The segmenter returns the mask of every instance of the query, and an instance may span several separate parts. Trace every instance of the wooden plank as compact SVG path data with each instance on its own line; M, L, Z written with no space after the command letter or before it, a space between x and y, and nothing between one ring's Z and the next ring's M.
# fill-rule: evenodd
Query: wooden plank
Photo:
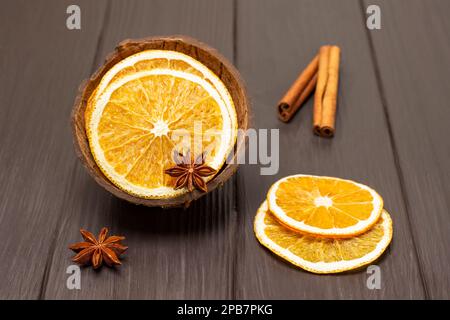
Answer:
M0 238L2 245L0 252L0 298L5 299L21 298L34 299L39 297L49 266L58 225L61 218L66 212L65 194L73 192L66 183L73 170L75 163L69 121L75 89L80 81L88 75L91 68L105 4L104 1L77 1L82 11L81 30L67 30L66 25L66 8L73 2L55 0L32 6L28 1L3 1L0 16L1 23L0 34L1 41L0 54L0 104L0 167Z
M450 275L449 271L450 255L448 248L450 241L450 164L449 160L450 152L449 129L450 117L450 85L448 79L450 47L448 11L450 13L450 1L368 1L364 4L379 4L381 9L382 29L369 32L375 51L374 58L380 70L379 76L393 139L397 148L397 161L401 171L404 192L407 200L407 209L412 226L412 230L429 298L446 299L450 298Z
M236 214L234 207L235 191L232 179L224 187L197 201L188 210L178 209L165 210L135 206L116 199L97 186L79 164L75 168L73 174L67 183L70 192L66 192L64 202L67 208L58 238L45 298L137 298L141 299L186 298L230 298L232 294L234 245ZM200 0L192 1L111 1L99 48L97 64L123 39L144 37L154 35L187 34L207 43L221 51L227 58L232 58L232 2ZM71 254L67 249L67 244L79 240L78 228L83 227L96 232L103 226L109 226L115 234L121 234L127 237L126 243L129 247L123 266L115 270L103 268L99 273L87 268L82 270L82 289L71 291L65 288L66 269L71 263L69 259Z
M315 298L323 299L336 298L424 298L424 292L411 235L397 171L394 162L394 151L390 141L381 99L379 94L362 12L359 3L355 1L272 1L251 0L238 2L237 14L237 65L247 82L254 104L254 124L256 128L280 128L280 172L275 176L259 176L259 167L249 165L241 168L239 180L240 189L238 207L242 216L237 265L236 293L238 298L270 299ZM377 263L381 269L381 290L369 290L366 285L368 275L364 270L357 272L333 276L317 276L297 269L277 258L258 244L252 231L255 212L263 200L270 185L280 177L296 173L327 175L352 179L370 185L380 192L394 221L394 240L389 249ZM312 98L288 125L276 120L275 104L299 73L315 55L320 46L328 43L335 43L341 47L342 53L336 136L329 140L312 135Z

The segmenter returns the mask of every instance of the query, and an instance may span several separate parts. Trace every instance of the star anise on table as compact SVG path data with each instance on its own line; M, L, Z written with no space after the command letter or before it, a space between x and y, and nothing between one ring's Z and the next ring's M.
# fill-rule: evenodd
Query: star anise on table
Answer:
M84 229L80 229L80 232L85 241L72 244L68 248L77 253L71 260L75 262L84 265L92 264L94 269L99 268L104 261L108 266L121 265L121 263L118 257L125 252L128 248L127 246L123 246L120 242L126 238L122 236L111 236L107 237L108 229L105 227L101 229L97 240L92 233Z
M175 184L175 189L179 189L185 187L192 192L195 188L204 192L207 192L207 186L203 178L213 175L218 171L210 167L205 164L205 154L203 153L195 157L194 157L189 150L185 155L175 151L174 158L176 165L165 170L165 173L173 177L177 177Z

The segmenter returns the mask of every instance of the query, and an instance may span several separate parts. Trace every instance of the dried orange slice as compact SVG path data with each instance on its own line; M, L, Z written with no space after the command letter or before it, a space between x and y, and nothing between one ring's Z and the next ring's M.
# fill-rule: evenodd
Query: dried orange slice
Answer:
M284 178L276 182L270 189L267 196L269 209L280 222L288 227L301 232L328 237L348 237L360 234L372 227L379 219L383 206L383 201L376 191L366 186L353 181L336 178L305 175L292 175Z
M277 255L283 258L291 263L308 271L319 274L338 273L358 268L371 263L381 256L391 242L393 230L392 225L392 221L388 213L384 210L376 223L371 229L360 235L346 239L339 239L316 237L296 232L283 226L269 211L267 201L265 201L258 210L254 223L254 231L259 242Z
M181 71L196 75L204 79L212 85L219 93L219 95L223 94L222 100L227 101L231 98L227 90L224 90L224 86L221 80L216 76L205 66L190 56L177 51L167 50L145 50L132 55L122 60L112 67L103 77L97 88L96 88L88 101L85 113L86 122L88 122L93 108L92 101L96 100L111 83L127 75L142 71L147 71L155 69L168 69Z
M237 119L232 98L224 85L212 72L199 62L194 60L195 69L186 68L182 70L172 66L168 68L153 68L136 71L135 62L132 56L119 62L120 68L113 68L105 74L91 100L89 113L86 117L86 128L91 152L98 166L109 180L124 191L143 198L170 198L186 193L187 189L174 190L174 179L163 172L174 164L173 155L175 151L181 152L189 150L195 154L207 153L205 164L217 170L222 166L235 143L237 132ZM201 76L192 70L202 70ZM214 80L215 86L211 84Z

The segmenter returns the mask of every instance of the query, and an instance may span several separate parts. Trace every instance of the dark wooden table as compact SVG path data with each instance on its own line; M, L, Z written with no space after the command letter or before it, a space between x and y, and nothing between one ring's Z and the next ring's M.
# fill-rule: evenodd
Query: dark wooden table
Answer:
M450 298L450 80L450 0L345 1L325 0L251 0L239 1L208 0L100 1L76 0L30 1L2 0L0 15L0 274L0 298L52 299L103 298L235 298L239 299L294 298L354 298L371 299ZM107 53L122 39L168 34L186 34L197 38L217 48L237 66L246 82L253 105L252 125L256 128L280 128L280 170L276 176L260 176L258 165L242 165L237 174L220 189L197 201L187 210L167 210L139 207L117 199L98 186L88 175L74 154L69 117L78 85L100 65ZM294 173L329 175L357 180L379 190L394 221L394 241L378 264L381 269L381 290L369 290L366 285L368 275L365 271L331 276L318 276L293 268L257 244L252 229L254 215L268 188L277 178ZM337 43L342 49L341 72L336 137L327 141L311 134L312 98L289 125L277 121L274 109L276 102L321 45L326 43ZM72 254L66 246L80 239L80 226L96 232L103 226L109 226L114 233L126 235L129 249L122 267L115 270L106 268L96 272L89 268L81 269L81 291L66 288L67 270ZM74 2L81 7L81 30L67 30L65 8ZM366 27L366 7L370 4L380 4L382 29L370 31Z

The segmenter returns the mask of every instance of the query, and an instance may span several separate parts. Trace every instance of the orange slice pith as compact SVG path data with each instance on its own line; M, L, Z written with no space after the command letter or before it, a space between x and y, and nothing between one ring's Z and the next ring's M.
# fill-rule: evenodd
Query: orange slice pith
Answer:
M122 60L119 67L114 66L103 78L91 97L85 114L87 134L91 151L98 166L111 182L128 193L145 198L171 198L187 192L185 188L177 190L173 188L175 179L165 174L164 170L174 165L173 155L174 151L185 152L190 149L194 154L207 153L205 163L216 170L220 169L234 145L237 133L237 119L232 99L222 82L198 61L194 65L204 73L197 72L190 66L179 69L177 64L169 64L167 68L144 68L140 71L135 71L136 61L131 60L127 61ZM212 176L204 179L210 180Z
M296 232L284 227L273 215L269 210L266 200L258 210L254 223L254 229L256 237L260 243L279 256L293 264L311 272L320 274L337 273L359 268L376 260L385 251L392 239L392 221L388 213L384 210L379 219L371 229L360 235L347 239L340 239L316 237Z
M348 237L360 234L371 228L379 219L383 206L383 200L374 190L364 185L348 180L336 178L305 175L292 175L284 178L276 182L270 189L267 196L268 203L270 210L281 223L294 230L315 235L329 237Z

